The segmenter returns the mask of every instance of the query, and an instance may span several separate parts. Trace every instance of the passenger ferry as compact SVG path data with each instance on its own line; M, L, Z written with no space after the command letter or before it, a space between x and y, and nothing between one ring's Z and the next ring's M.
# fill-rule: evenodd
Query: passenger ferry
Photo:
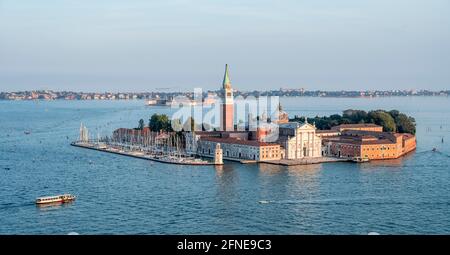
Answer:
M64 203L72 201L76 199L77 198L73 195L69 194L62 194L64 195L50 196L44 197L40 197L36 199L36 204L41 205L39 204L57 203Z

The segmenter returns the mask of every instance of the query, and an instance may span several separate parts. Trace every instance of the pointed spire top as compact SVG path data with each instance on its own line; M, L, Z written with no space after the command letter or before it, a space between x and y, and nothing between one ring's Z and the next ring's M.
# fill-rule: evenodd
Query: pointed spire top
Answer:
M279 112L283 111L283 109L281 103L282 102L279 102L278 107L278 111L281 111Z
M228 72L228 64L226 64L225 68L225 72L223 82L223 87L224 89L228 87L231 87L231 84Z

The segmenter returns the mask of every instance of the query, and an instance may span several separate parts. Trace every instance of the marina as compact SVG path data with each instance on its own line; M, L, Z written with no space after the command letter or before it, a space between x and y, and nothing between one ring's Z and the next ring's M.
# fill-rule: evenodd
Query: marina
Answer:
M77 147L89 149L121 155L126 156L142 159L154 161L162 163L176 164L181 165L197 165L201 166L212 165L221 165L215 163L204 160L199 158L184 156L172 156L161 154L151 154L147 152L140 151L134 150L124 150L124 148L121 148L104 145L99 145L94 143L82 142L74 142L70 144Z
M100 135L97 135L97 139L90 139L88 129L81 122L80 126L79 139L71 144L73 146L121 155L148 160L165 163L184 165L222 165L222 160L211 162L188 154L185 150L179 135L173 132L151 132L148 128L144 129L117 129L111 137L107 136L100 138Z

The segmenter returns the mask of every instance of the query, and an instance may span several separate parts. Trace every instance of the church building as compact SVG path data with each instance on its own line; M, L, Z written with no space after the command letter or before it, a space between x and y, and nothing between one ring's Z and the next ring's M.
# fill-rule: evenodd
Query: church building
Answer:
M284 123L279 125L279 135L278 142L284 149L284 159L298 159L312 157L322 157L322 143L321 138L316 133L316 127L312 125L305 121L305 123L292 122Z

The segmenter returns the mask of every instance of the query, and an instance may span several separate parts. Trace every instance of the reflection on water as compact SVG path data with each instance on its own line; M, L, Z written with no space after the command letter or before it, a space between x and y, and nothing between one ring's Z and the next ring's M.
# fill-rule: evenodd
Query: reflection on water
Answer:
M57 202L42 204L36 204L36 208L41 212L44 212L56 210L70 207L74 203L76 203L73 201L68 201L70 202L60 203L62 202Z
M236 163L226 162L228 163L220 166L215 166L215 178L217 185L217 194L221 201L225 201L228 205L228 202L238 195L236 189L238 185L239 180L239 176L234 167Z
M220 174L221 175L223 171L223 165L214 165L214 166L216 173Z
M259 175L261 179L261 184L268 188L269 190L274 188L271 186L277 186L282 187L283 196L296 199L304 199L315 195L318 190L320 172L323 167L319 164L308 165L288 166L290 167L268 164L259 164ZM268 192L264 194L266 199L274 195Z
M377 160L371 161L367 163L361 163L361 169L366 169L365 167L369 168L386 167L393 167L398 168L402 166L410 160L414 158L416 151L414 151L407 154L402 157L395 159Z
M236 163L229 163L228 161L228 164L213 166L215 167L216 175L216 180L218 179L222 182L227 182L232 181L232 179L236 177L236 173L234 171L234 164Z
M303 165L291 166L287 167L288 170L290 175L299 175L303 176L308 175L317 175L318 173L322 168L322 164L312 164L310 165Z
M399 169L399 171L404 164L405 160L401 158L398 159L394 159L378 160L368 162L364 163L357 163L359 167L362 171L370 171L375 170L382 168L392 168L392 170Z
M322 164L313 164L311 165L305 165L291 166L287 168L289 179L289 191L290 197L293 197L301 199L312 199L318 196L320 189L320 173L322 168Z
M278 175L284 172L286 169L285 167L278 165L270 164L266 164L262 163L264 164L259 164L257 165L259 170L260 175L268 175L266 176Z
M268 175L266 176L277 175L282 174L287 172L288 175L298 175L302 176L307 175L314 175L323 168L321 164L302 165L290 166L286 166L271 164L263 164L265 163L257 165L261 175Z

